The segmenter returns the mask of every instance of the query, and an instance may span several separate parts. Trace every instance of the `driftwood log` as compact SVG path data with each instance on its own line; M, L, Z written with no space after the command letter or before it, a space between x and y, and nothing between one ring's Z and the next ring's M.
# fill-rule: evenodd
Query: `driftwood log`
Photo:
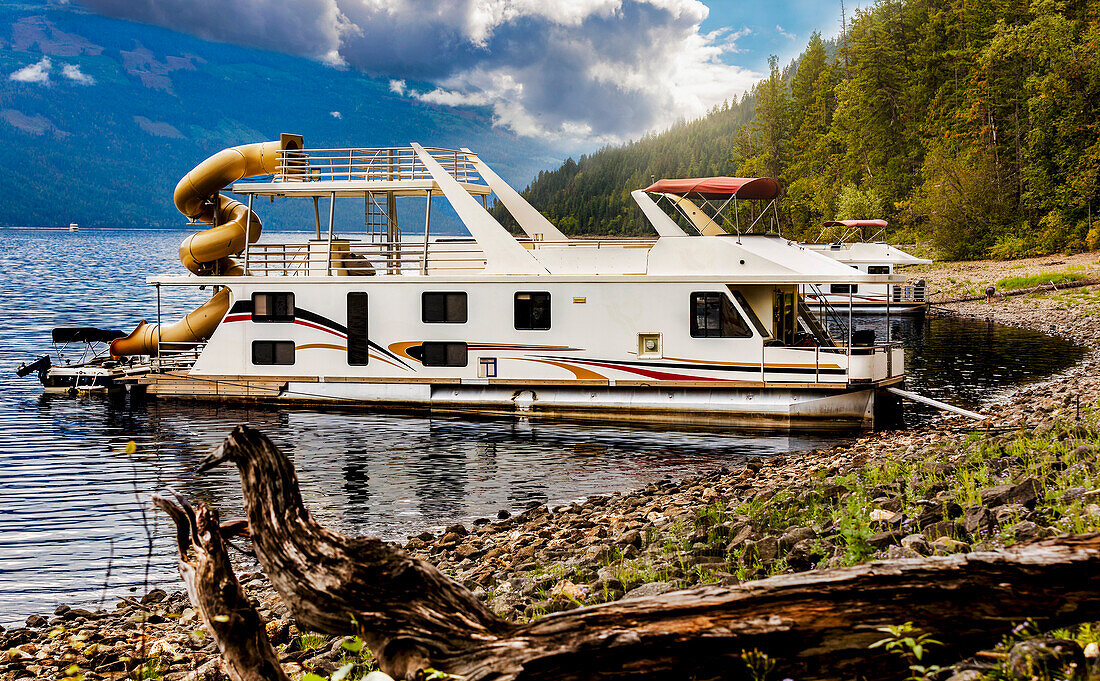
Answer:
M665 679L746 678L748 671L741 652L757 649L777 661L772 677L894 679L903 671L897 658L867 647L884 636L874 628L909 621L945 644L932 649L930 662L951 663L995 644L1016 624L1030 617L1040 626L1053 627L1095 619L1100 600L1100 534L1065 537L1003 551L884 562L780 576L731 587L703 587L643 599L619 601L553 614L523 625L500 620L468 591L427 563L379 540L350 538L318 525L303 506L292 464L265 436L240 426L204 461L203 470L228 459L238 465L256 553L268 576L303 629L361 635L386 672L399 679L412 679L429 667L473 681L658 678Z
M179 555L178 567L192 604L211 631L222 655L223 666L232 681L290 681L281 666L267 636L264 621L248 600L232 569L224 538L242 530L240 523L219 524L217 512L200 503L197 513L184 497L169 490L153 496L154 503L171 517L176 526Z

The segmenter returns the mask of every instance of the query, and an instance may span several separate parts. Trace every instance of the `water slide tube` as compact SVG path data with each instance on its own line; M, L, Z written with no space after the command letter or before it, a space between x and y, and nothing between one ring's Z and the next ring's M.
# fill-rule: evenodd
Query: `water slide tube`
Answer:
M196 275L241 276L245 270L229 256L242 252L246 242L253 244L259 237L263 228L258 217L240 202L219 193L221 189L241 179L279 172L280 151L301 149L303 137L296 135L281 135L278 141L249 144L225 149L203 161L180 180L174 191L174 202L178 210L193 221L213 224L211 228L191 235L180 245L179 254L184 267ZM113 357L156 354L159 342L186 343L203 341L210 337L230 307L231 301L229 288L222 288L212 298L177 322L168 325L150 324L143 319L131 334L111 342L110 351Z

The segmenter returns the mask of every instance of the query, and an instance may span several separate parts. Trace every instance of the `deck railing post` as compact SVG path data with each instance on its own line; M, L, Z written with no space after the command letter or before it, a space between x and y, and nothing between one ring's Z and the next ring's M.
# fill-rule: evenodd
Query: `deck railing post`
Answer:
M332 276L332 246L334 226L334 214L335 192L330 192L330 204L328 230L327 264L326 269L326 276Z
M254 194L249 193L247 208L248 212L246 216L246 228L244 252L244 267L246 274L248 273L250 257L251 224L253 212L252 210L253 206Z
M157 356L155 365L158 372L160 371L161 361L161 349L160 347L162 334L161 329L161 325L162 321L161 316L161 285L159 282L155 284L157 303Z
M852 350L853 328L853 295L852 290L853 286L850 282L848 285L848 296L849 300L848 311L848 331L847 354L847 368L846 370L848 382L851 382L851 362Z
M431 205L432 195L432 189L427 189L426 212L423 248L422 267L421 269L422 275L427 275L428 267L429 234L430 224Z

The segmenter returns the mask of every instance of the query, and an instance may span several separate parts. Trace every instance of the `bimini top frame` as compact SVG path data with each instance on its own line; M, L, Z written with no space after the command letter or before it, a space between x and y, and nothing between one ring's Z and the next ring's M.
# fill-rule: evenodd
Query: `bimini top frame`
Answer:
M720 236L730 233L738 235L752 231L768 212L768 208L772 209L771 227L778 231L777 199L783 191L780 183L774 178L707 177L703 178L671 179L658 180L642 191L667 201L704 236ZM742 230L739 202L745 200L768 201L767 206L754 217L746 229ZM733 220L725 211L733 203Z

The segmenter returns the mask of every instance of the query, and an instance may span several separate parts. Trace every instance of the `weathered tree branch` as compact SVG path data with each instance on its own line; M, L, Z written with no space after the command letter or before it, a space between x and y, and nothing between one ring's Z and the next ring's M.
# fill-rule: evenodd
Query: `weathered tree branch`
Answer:
M217 512L200 503L197 514L184 497L168 489L164 494L153 495L154 503L171 517L176 525L180 575L185 583L191 602L213 634L222 656L226 672L233 681L289 681L268 639L262 618L249 602L232 569L222 534L240 532L240 524L229 524L224 528L219 525ZM190 550L194 557L187 557Z
M378 540L350 538L319 526L304 508L292 464L261 433L239 426L203 465L205 469L231 459L239 468L252 535L263 568L301 626L330 633L360 633L386 672L399 679L411 679L428 666L474 681L493 680L667 678L738 678L746 675L741 651L758 649L779 662L774 674L803 679L845 678L892 679L901 671L896 658L867 647L883 635L874 628L909 621L945 643L932 651L932 662L952 662L991 645L1026 617L1050 627L1094 619L1100 598L1100 534L1063 538L1004 551L874 563L853 567L780 576L730 588L706 587L649 598L609 603L550 615L523 626L499 620L467 590L428 564Z

